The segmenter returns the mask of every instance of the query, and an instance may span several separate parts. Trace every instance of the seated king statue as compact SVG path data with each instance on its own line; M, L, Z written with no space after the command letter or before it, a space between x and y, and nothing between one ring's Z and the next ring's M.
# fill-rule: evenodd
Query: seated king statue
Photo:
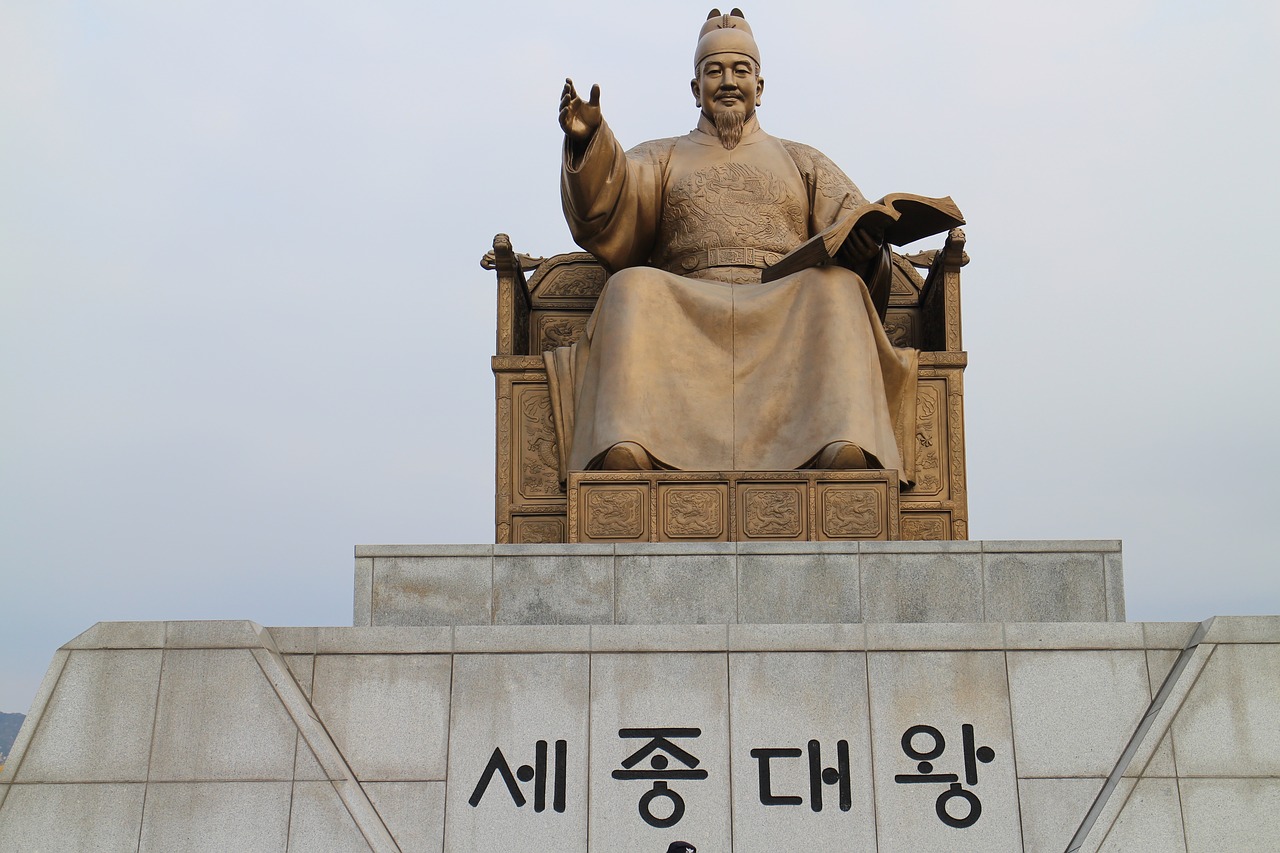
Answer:
M831 261L761 284L762 270L866 201L856 186L825 155L808 146L775 137L762 130L757 115L764 90L759 48L740 10L725 15L713 9L697 40L691 89L700 112L696 128L684 136L648 141L625 152L602 117L598 84L585 102L568 79L561 95L559 120L565 136L561 187L564 212L575 241L598 259L610 275L580 341L545 354L564 470L622 470L771 471L801 469L896 469L903 483L911 480L918 351L893 347L882 328L892 273L890 252L882 234L854 227Z

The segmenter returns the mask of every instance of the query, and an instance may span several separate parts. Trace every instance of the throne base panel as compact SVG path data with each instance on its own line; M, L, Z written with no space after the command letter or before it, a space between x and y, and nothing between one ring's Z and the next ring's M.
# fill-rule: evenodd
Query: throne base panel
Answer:
M687 471L571 472L568 483L568 542L857 541L887 541L900 539L899 481L896 470L858 471L691 472Z

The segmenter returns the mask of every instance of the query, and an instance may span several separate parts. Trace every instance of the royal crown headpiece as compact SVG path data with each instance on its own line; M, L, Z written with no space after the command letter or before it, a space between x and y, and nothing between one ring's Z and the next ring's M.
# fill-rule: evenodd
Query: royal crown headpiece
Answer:
M695 73L703 60L709 56L721 53L735 53L747 55L760 65L760 52L751 30L740 9L734 8L729 14L722 14L719 9L712 9L701 29L695 53Z

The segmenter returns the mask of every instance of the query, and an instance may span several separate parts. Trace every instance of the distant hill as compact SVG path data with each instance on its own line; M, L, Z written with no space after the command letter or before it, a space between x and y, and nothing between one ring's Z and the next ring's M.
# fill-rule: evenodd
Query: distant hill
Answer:
M25 715L18 713L6 713L0 712L0 764L3 763L25 719Z

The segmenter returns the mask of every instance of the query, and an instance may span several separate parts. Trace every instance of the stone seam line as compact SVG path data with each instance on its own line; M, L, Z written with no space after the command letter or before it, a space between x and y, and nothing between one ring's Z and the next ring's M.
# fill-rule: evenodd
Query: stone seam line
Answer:
M1214 621L1212 617L1200 624L1171 668L1090 808L1067 846L1065 853L1079 853L1083 850L1096 850L1105 840L1132 793L1112 802L1112 796L1130 766L1136 758L1138 771L1143 772L1169 729L1173 720L1216 646L1202 641ZM1098 823L1104 829L1097 841L1085 848L1086 839Z
M4 770L0 774L0 783L15 782L26 752L50 702L70 656L70 650L60 649L55 654L54 658L39 688L17 737L11 748ZM0 808L2 808L12 785L4 784L0 789Z
M398 845L313 707L288 670L287 664L269 632L255 623L250 623L262 645L260 649L253 649L252 653L269 682L323 769L373 853L403 853Z

